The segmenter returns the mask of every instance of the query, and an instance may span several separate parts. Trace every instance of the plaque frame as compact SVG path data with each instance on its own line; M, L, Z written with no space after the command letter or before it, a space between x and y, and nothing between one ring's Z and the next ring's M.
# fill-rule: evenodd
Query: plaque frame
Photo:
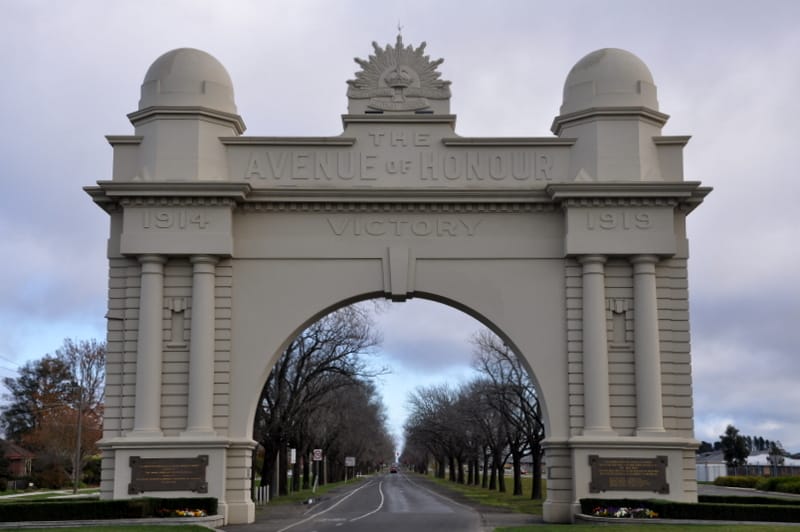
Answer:
M591 469L591 480L589 484L589 493L598 493L606 491L649 491L661 494L669 494L670 486L666 479L666 472L668 465L668 456L660 455L653 458L603 457L596 455L589 455L588 458ZM624 483L619 482L619 479L624 479ZM639 482L631 482L632 478ZM637 477L636 472L640 472Z
M132 456L128 459L131 470L131 481L128 486L128 495L134 495L150 491L190 491L203 494L208 493L208 484L206 480L206 471L209 461L208 455L199 455L195 458L143 458L139 456Z

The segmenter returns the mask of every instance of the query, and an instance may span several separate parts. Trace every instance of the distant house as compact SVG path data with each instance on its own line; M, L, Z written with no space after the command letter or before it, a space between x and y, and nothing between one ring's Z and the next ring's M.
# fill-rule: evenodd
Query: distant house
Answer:
M0 439L0 451L9 463L8 468L11 478L19 478L31 475L32 467L32 462L35 455L12 442Z

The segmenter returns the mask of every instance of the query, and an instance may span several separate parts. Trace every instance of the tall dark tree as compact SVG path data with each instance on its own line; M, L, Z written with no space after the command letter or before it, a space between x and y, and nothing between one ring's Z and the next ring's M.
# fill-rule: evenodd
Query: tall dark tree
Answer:
M746 438L739 433L739 430L732 425L728 425L724 434L720 436L720 445L723 452L723 457L726 463L730 467L736 467L746 465L748 457L750 453L750 448L748 447Z
M314 445L307 438L308 419L314 411L322 406L331 393L377 375L381 372L373 370L364 359L380 342L380 337L374 330L372 318L367 307L362 305L352 305L326 315L293 339L270 373L261 394L254 427L254 438L264 447L264 458L262 470L262 482L272 484L277 460L278 486L271 491L275 494L286 494L288 490L286 473L288 466L287 454L291 444Z
M19 369L17 378L5 377L2 382L8 392L3 397L9 403L2 407L0 415L0 423L7 439L21 443L24 436L40 428L46 421L49 413L72 404L75 398L76 381L69 365L66 361L51 355L47 355L41 359L28 362Z
M531 498L536 499L542 498L541 473L541 462L543 454L542 443L545 436L541 407L536 389L521 361L499 337L487 330L473 336L474 354L474 365L487 379L490 384L488 388L490 403L504 419L508 425L508 436L509 448L512 458L514 474L514 494L519 496L522 492L520 460L525 453L530 453L533 467L532 472L533 483ZM524 440L524 447L520 439Z

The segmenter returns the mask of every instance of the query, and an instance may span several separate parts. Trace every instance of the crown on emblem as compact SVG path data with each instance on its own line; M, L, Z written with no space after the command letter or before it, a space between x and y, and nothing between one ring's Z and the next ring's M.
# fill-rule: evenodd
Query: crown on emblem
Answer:
M361 66L362 70L356 73L356 79L348 81L347 95L350 101L350 112L390 112L449 112L450 82L439 79L440 74L436 69L445 60L441 59L432 61L424 52L427 43L423 42L417 49L410 45L404 46L402 36L398 34L395 46L387 45L383 49L373 42L374 55L370 55L368 61L356 57L354 61Z

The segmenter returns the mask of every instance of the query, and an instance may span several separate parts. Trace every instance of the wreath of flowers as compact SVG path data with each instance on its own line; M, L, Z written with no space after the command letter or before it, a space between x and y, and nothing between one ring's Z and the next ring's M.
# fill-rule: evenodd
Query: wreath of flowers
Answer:
M592 511L592 516L619 518L657 518L658 514L654 511L650 509L641 507L637 508L619 507L620 508L612 507L597 506Z
M205 511L201 509L161 509L158 514L162 517L204 517L207 515Z

